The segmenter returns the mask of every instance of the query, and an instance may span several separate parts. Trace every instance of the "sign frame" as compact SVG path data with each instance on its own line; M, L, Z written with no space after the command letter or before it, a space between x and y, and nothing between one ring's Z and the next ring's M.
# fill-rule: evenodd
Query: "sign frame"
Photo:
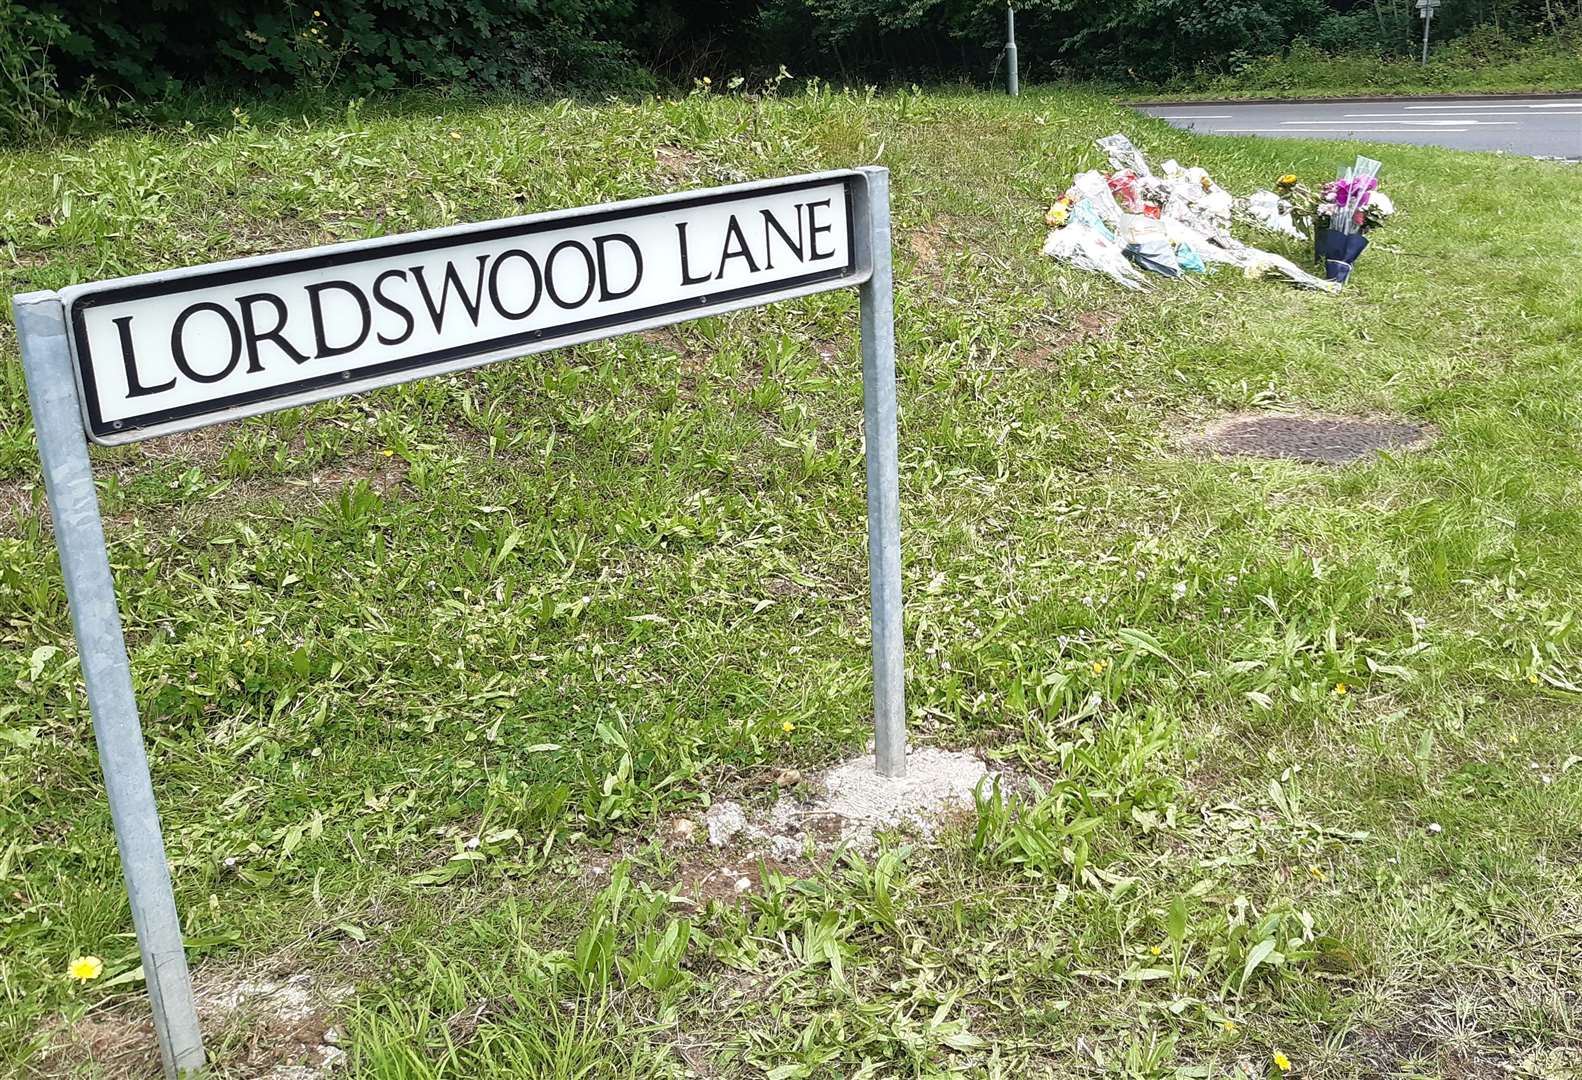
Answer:
M88 439L108 445L128 443L632 332L848 287L859 288L876 768L887 779L906 775L906 751L892 249L888 169L872 166L708 189L236 260L11 297L16 329L66 593L164 1070L171 1079L204 1068L205 1055L137 705L89 452ZM845 185L849 258L845 266L763 288L694 297L684 303L509 342L485 342L462 355L418 360L365 378L347 378L208 410L104 430L87 405L95 388L83 378L87 358L78 356L81 313L118 290L172 290L208 275L264 276L292 262L365 259L412 245L461 244L499 230L537 231L723 202L833 183Z

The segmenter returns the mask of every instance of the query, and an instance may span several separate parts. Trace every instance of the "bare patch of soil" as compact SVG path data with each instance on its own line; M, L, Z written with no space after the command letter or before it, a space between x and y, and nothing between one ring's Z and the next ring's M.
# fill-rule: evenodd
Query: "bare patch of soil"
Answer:
M32 481L19 479L17 480L0 482L0 526L14 522L20 522L22 518L32 512Z
M144 459L187 462L200 467L211 467L220 462L229 446L234 425L222 424L156 438L137 445L136 449Z
M1076 312L1068 318L1046 317L1050 329L1040 331L1034 338L1032 347L1017 356L1023 366L1038 369L1052 369L1057 367L1060 354L1089 341L1110 337L1121 318L1120 312L1100 310Z
M323 982L310 972L285 970L267 966L259 971L245 971L229 966L207 965L194 973L194 996L212 1066L226 1076L244 1080L320 1080L346 1061L336 1017L337 1007L352 993L350 987ZM144 994L135 993L99 1008L59 1031L41 1061L41 1076L79 1076L83 1062L91 1062L99 1076L117 1080L158 1076L160 1069L158 1047Z
M661 144L655 148L655 172L668 183L678 183L697 180L705 171L705 159L695 152L674 144Z

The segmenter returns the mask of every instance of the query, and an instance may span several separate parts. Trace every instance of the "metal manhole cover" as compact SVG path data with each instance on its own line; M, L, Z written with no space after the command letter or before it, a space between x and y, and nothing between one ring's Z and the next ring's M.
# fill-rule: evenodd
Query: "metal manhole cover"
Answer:
M1322 464L1342 464L1364 458L1378 451L1416 448L1428 442L1432 431L1422 425L1402 421L1372 420L1316 415L1268 413L1233 416L1209 425L1192 441L1203 448L1218 454L1288 459Z

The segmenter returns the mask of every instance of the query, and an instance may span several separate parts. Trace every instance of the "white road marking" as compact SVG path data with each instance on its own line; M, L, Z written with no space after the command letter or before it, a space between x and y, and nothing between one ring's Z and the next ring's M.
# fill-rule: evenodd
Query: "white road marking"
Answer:
M1445 117L1441 114L1435 114L1431 119L1446 119L1476 121L1482 117L1505 116L1516 116L1531 121L1540 121L1559 116L1582 115L1582 107L1568 112L1553 112L1538 114L1527 114L1508 112L1501 112L1473 114L1463 116ZM1386 118L1417 119L1421 122L1428 120L1420 113L1393 113L1389 114L1342 114L1349 118Z
M1299 132L1316 132L1330 134L1344 134L1369 132L1392 133L1410 133L1428 135L1436 133L1460 133L1470 130L1464 127L1435 128L1432 132L1414 128L1357 127L1353 128L1315 127L1289 127L1284 126L1276 128L1264 127L1260 128L1214 129L1214 133Z
M1562 109L1582 107L1582 100L1539 104L1477 104L1455 105L1406 105L1401 107L1406 110L1423 111L1511 110L1516 109Z
M1402 120L1390 120L1386 118L1376 117L1393 126L1429 127L1460 126L1519 126L1520 121L1488 121L1464 119ZM1307 121L1281 122L1285 125L1318 126L1349 126L1349 120L1319 120Z
M1515 124L1522 121L1495 121L1469 117L1422 119L1414 118L1409 114L1342 114L1348 119L1360 118L1386 120L1402 123L1421 124L1444 124L1465 123L1470 125ZM1494 114L1498 115L1513 115L1511 114Z

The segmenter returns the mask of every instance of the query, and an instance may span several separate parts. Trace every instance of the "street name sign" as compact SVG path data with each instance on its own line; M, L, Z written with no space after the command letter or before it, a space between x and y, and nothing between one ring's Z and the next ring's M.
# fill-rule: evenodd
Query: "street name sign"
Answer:
M904 776L906 752L900 558L898 459L888 171L873 167L778 179L361 241L156 273L12 297L19 344L78 652L165 1073L171 1077L203 1068L205 1059L87 444L122 444L635 331L840 288L859 287L877 770L886 777Z
M862 176L855 172L448 229L64 289L87 430L96 443L122 443L397 382L787 295L857 284L867 275L856 258L854 194Z

